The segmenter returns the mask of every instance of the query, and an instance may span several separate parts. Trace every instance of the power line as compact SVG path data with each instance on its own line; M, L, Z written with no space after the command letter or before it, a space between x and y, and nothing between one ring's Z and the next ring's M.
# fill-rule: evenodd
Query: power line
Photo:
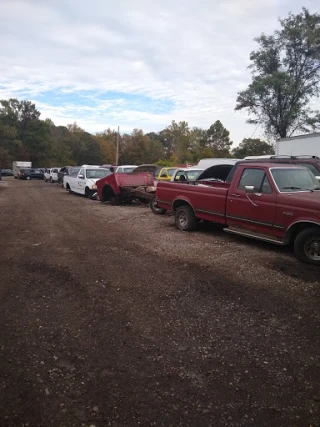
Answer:
M253 133L250 138L251 139L254 135L256 131L259 126L259 123L258 123Z

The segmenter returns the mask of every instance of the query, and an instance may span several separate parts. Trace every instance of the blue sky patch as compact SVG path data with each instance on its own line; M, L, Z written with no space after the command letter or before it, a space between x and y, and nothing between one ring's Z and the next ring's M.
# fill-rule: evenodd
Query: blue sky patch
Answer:
M120 92L113 92L113 91L101 93L96 91L48 91L41 94L38 94L36 98L39 102L56 107L60 107L74 105L81 107L96 108L99 110L107 110L112 111L113 109L117 110L120 108L140 112L147 111L152 114L164 114L169 113L174 109L174 104L172 100L160 99L156 99L140 94L128 94Z

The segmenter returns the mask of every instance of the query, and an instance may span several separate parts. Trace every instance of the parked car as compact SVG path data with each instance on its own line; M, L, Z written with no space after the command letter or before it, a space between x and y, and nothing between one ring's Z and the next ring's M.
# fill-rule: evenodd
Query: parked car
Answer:
M49 181L51 183L57 183L58 181L58 174L60 170L60 168L52 168L51 170L50 168Z
M18 178L18 174L20 169L29 168L33 167L32 166L32 162L26 161L13 161L12 165L13 175L16 180Z
M308 168L299 165L277 164L270 162L250 162L244 161L236 164L225 182L213 182L209 184L193 185L182 185L178 183L159 182L156 191L157 203L160 208L174 211L176 227L183 231L189 231L195 229L199 220L204 220L222 224L227 232L282 245L293 243L295 255L299 260L316 265L320 265L320 185Z
M108 169L113 173L117 167L118 166L114 166L110 164L105 164L98 166L101 168Z
M64 176L67 175L75 175L80 171L81 167L79 166L64 166L66 167L62 167L58 173L58 183L62 185L60 186L64 186L63 181Z
M24 169L19 169L18 176L19 179L31 180L32 179L43 179L43 174L40 170L31 168L22 168Z
M0 172L2 176L13 176L13 171L10 169L1 169Z
M50 173L51 169L49 168L45 168L44 173L44 181L47 182L49 181L50 177Z
M229 164L233 165L238 161L241 159L222 158L203 158L205 159L201 159L196 166L197 167L204 170L209 168L209 167L218 165L223 164Z
M173 167L159 167L155 172L155 179L159 181L170 181L173 175L177 168Z
M121 166L117 166L115 170L115 173L130 173L138 166L134 165L123 165Z
M78 173L74 175L64 175L64 186L68 191L84 195L90 198L97 192L96 182L101 179L111 174L111 172L109 169L105 169L98 167L88 166L90 167L82 167Z
M141 165L140 165L133 170L132 173L135 174L143 172L147 172L152 174L155 178L156 172L159 168L159 167L153 164L143 164Z
M181 168L175 170L171 178L171 182L192 182L196 181L198 177L203 171L203 169L195 168Z

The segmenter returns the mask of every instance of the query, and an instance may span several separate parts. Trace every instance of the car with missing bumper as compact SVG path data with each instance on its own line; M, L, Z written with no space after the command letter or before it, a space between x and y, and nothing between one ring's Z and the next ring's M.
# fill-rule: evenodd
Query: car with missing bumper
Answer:
M73 193L77 193L85 196L91 198L97 191L96 182L107 176L111 174L111 170L102 168L98 166L89 166L87 165L81 168L77 174L65 175L63 179L64 186L69 192Z
M282 245L293 244L296 257L301 261L320 266L320 187L318 181L308 168L297 165L251 162L239 162L233 168L225 182L214 181L208 182L204 181L199 185L188 185L177 183L159 182L156 190L157 204L162 209L174 211L176 227L183 231L190 231L196 228L198 221L202 220L222 224L227 232Z

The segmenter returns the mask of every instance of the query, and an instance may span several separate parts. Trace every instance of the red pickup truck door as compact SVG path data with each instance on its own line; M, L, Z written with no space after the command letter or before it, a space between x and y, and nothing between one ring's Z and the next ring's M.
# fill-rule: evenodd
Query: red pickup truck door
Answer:
M274 236L281 236L281 231L282 227L278 227L274 224L276 213L277 194L271 180L268 176L267 171L263 168L250 166L239 168L235 175L228 194L226 208L227 220L227 224L236 228L267 235ZM245 186L254 186L254 193L248 195L245 191Z

